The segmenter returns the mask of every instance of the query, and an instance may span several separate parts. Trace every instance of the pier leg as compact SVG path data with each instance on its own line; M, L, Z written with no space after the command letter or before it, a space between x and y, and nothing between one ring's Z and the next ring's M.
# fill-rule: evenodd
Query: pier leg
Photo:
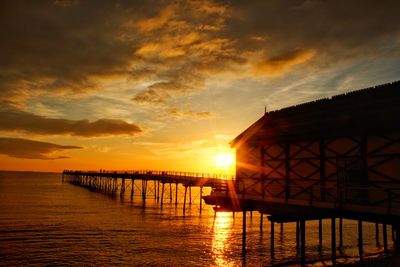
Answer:
M175 198L175 206L177 206L178 200L178 183L176 183Z
M133 199L134 191L134 179L132 179L131 182L131 196L130 194L131 201Z
M185 186L184 199L183 212L185 215L186 204L186 200L187 190L187 186Z
M172 183L169 183L169 187L170 197L170 203L172 203Z
M245 256L246 252L246 212L247 211L243 210L243 221L242 225L243 229L242 230L242 255Z
M191 190L192 192L191 187L191 186L189 186L189 205L193 204L192 203L192 197Z
M270 236L270 242L271 256L275 255L274 254L274 222L271 218L270 223L271 223L270 227L271 225Z
M387 226L385 222L382 226L383 230L382 228L383 232L383 237L384 253L386 254L388 253L387 240Z
M376 245L378 247L380 247L379 234L379 225L377 222L375 225L375 229Z
M341 218L339 218L339 250L342 250L343 248L343 219Z
M302 267L305 266L306 255L305 254L306 247L305 240L305 233L306 235L305 226L305 221L303 218L301 221L300 219L301 236L301 265Z
M200 214L202 211L202 197L203 189L204 188L200 187L200 202L199 200L200 204Z
M296 248L298 252L299 247L300 231L299 221L296 221Z
M165 183L163 181L162 186L161 198L160 202L161 208L163 204L164 189L164 187Z
M154 199L157 199L157 181L156 180L152 181L155 183L153 183L154 187Z
M399 226L397 223L395 226L395 247L396 251L400 251L400 231Z
M363 234L362 221L360 220L358 220L358 244L359 256L361 262L363 259Z
M158 180L157 183L157 200L161 199L160 198L160 180Z
M260 231L262 234L263 230L263 214L264 213L260 212Z
M283 233L284 225L281 221L280 225L280 229L281 235Z
M250 218L252 221L253 214L251 210L250 213Z
M332 261L332 265L335 266L336 264L336 218L331 218L331 247ZM340 235L341 237L341 234Z
M392 237L392 241L395 242L395 238L394 227L392 223L391 227Z
M321 254L322 250L322 219L319 219L318 224L318 228L319 244L319 251Z

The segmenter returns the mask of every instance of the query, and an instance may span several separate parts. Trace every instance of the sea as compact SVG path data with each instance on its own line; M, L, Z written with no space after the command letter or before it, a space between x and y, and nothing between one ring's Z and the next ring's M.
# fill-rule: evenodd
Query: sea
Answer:
M178 187L178 204L175 205L175 187L172 188L173 197L171 201L167 185L162 207L154 196L154 189L150 185L145 202L137 190L132 200L128 191L122 196L113 197L64 182L60 173L17 172L0 172L0 266L268 266L275 265L298 266L300 254L296 247L295 223L275 224L275 247L273 255L270 248L270 224L264 215L264 227L260 232L260 215L256 212L247 216L246 254L242 254L242 213L218 212L215 216L212 207L203 204L200 211L200 192L193 187L191 205L187 204L185 214L183 210L183 188ZM328 266L331 251L330 220L323 220L323 242L320 250L318 238L318 221L308 221L306 225L306 256L310 266ZM343 220L343 246L339 255L342 262L357 259L357 221ZM378 245L375 236L375 224L363 222L365 255L382 252L382 234ZM389 246L392 246L391 232L389 226L388 233Z

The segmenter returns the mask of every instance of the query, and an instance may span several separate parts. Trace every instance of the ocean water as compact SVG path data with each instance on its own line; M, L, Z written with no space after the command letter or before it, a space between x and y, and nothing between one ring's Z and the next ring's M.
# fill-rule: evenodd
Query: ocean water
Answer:
M162 208L155 198L150 185L148 199L144 202L139 194L130 200L129 192L122 198L115 198L66 183L62 183L61 175L53 173L0 172L0 266L126 266L265 266L285 262L292 262L294 266L299 257L295 241L295 223L285 224L282 232L279 223L275 227L275 249L273 258L270 252L270 224L265 217L263 232L259 228L259 214L254 212L252 218L247 215L247 243L246 256L242 257L242 220L241 213L236 213L235 218L229 213L218 213L215 218L211 207L203 204L203 208L200 214L199 192L193 189L192 194L192 204L188 206L184 215L182 211L183 197L183 188L179 188L179 202L177 206L169 198L168 185ZM330 220L323 220L323 246L320 252L318 238L318 223L314 221L307 222L306 231L307 259L330 258ZM357 221L344 220L344 241L343 256L357 256ZM383 250L375 242L375 224L364 223L364 249L367 254ZM317 260L316 266L324 264ZM390 235L388 239L392 244Z

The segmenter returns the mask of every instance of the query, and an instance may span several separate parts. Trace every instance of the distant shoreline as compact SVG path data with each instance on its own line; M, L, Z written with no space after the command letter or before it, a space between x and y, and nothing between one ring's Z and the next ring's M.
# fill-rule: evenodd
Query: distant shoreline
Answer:
M41 173L58 174L62 174L62 172L58 172L44 171L26 171L10 170L0 170L0 173L12 173L10 172L19 173Z

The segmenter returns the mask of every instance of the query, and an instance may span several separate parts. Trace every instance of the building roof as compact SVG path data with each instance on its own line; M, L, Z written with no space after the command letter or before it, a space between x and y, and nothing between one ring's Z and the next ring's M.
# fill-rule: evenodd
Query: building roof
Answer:
M244 142L263 143L288 142L298 140L303 140L329 138L352 135L353 136L369 134L376 134L400 130L400 81L376 86L330 97L273 111L267 113L232 141L230 146L237 147Z

